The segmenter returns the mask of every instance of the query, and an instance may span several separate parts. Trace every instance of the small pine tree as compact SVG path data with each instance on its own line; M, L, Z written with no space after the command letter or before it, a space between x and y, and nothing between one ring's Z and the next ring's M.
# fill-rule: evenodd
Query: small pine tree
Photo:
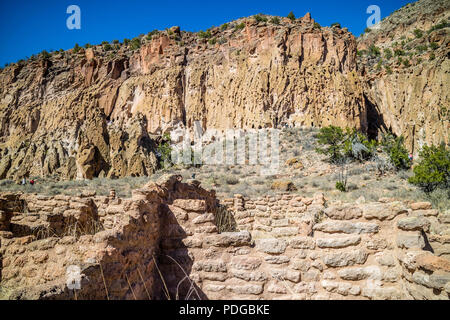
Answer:
M331 162L335 162L339 161L342 157L342 153L341 152L343 143L345 136L343 129L339 127L334 126L322 127L316 137L317 141L320 145L326 145L326 147L316 149L318 153L324 154L329 156Z
M391 134L383 136L381 144L388 155L393 166L398 170L406 170L410 169L411 165L411 160L409 159L409 155L407 150L404 145L404 137L400 136L396 137Z
M420 157L421 161L419 163L414 169L414 177L409 178L409 182L421 188L424 192L429 193L438 188L449 189L450 187L450 151L443 143L439 146L424 146L420 153Z
M73 49L73 51L75 54L79 52L81 48L78 44L79 43L76 43Z
M291 20L291 21L295 21L296 19L296 18L293 12L292 11L288 14L287 18Z
M172 149L170 145L170 135L166 133L162 138L162 141L159 143L156 154L158 158L160 167L162 168L166 168L171 166L172 164L171 155Z

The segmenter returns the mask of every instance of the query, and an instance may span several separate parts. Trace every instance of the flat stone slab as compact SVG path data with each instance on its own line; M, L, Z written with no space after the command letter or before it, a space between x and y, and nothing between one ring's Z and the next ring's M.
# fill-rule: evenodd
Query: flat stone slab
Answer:
M423 217L407 217L401 219L397 221L397 224L398 228L407 231L412 231L416 230L419 231L423 230L424 231L428 231L430 227L431 224L429 220Z
M376 233L380 230L378 224L374 223L357 222L339 221L328 221L321 223L314 226L314 231L321 231L327 233L336 233L357 234L365 234Z
M338 267L351 266L357 264L364 264L368 257L368 253L364 250L360 249L358 250L344 251L325 254L321 257L324 264L330 267Z
M322 238L316 239L316 243L319 248L345 248L345 247L358 245L361 241L361 237L359 236L348 236L344 237Z
M256 241L256 248L261 252L267 253L270 254L281 254L285 252L287 245L286 241L275 239L261 239Z

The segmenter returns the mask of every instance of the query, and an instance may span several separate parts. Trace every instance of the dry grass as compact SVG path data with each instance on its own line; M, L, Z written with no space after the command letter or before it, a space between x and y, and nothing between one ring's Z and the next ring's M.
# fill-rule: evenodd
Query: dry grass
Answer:
M215 225L217 226L219 233L226 232L232 232L237 231L237 225L232 213L224 206L219 206L216 208L215 217Z

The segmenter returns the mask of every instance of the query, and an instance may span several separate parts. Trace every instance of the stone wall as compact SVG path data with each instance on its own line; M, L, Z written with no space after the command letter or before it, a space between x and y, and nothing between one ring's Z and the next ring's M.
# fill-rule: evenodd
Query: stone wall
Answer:
M76 197L57 196L51 197L28 195L19 196L25 205L25 211L10 213L9 231L2 231L0 235L3 260L1 271L1 285L4 294L13 299L119 299L148 298L153 293L154 277L153 255L158 251L160 221L159 216L159 197L150 191L146 195L148 200L136 199L124 200L116 198L113 193L110 197L94 197L87 195ZM68 271L75 266L81 268L81 289L76 292L67 288Z
M450 279L448 213L440 213L428 203L406 203L385 199L375 203L365 203L362 198L355 204L328 203L322 193L310 198L285 194L257 199L247 199L239 195L223 201L240 231L218 233L218 203L215 194L199 187L199 182L192 179L182 184L180 176L169 176L133 192L132 199L118 199L113 192L110 197L98 197L88 193L76 197L21 195L1 195L2 217L1 246L3 261L0 286L9 290L8 298L25 299L242 299L449 299ZM67 267L80 266L83 276L80 290L68 290L66 286Z

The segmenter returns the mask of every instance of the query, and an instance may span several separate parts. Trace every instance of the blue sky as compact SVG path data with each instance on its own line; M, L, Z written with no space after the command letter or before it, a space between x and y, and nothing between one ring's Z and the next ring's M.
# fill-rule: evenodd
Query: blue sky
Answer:
M357 36L365 29L368 16L366 10L369 5L378 5L381 10L381 16L384 17L413 0L314 0L269 0L183 1L173 0L169 1L121 0L43 0L39 1L35 0L1 0L0 5L0 26L2 42L0 40L0 66L30 56L43 50L71 49L76 42L82 45L88 43L95 44L116 39L121 41L125 38L131 38L154 29L163 29L176 25L187 31L200 31L242 17L262 13L281 16L286 16L291 10L299 18L307 12L311 12L313 18L324 27L338 21ZM81 30L68 30L65 22L69 16L66 12L68 5L78 5L81 9Z

